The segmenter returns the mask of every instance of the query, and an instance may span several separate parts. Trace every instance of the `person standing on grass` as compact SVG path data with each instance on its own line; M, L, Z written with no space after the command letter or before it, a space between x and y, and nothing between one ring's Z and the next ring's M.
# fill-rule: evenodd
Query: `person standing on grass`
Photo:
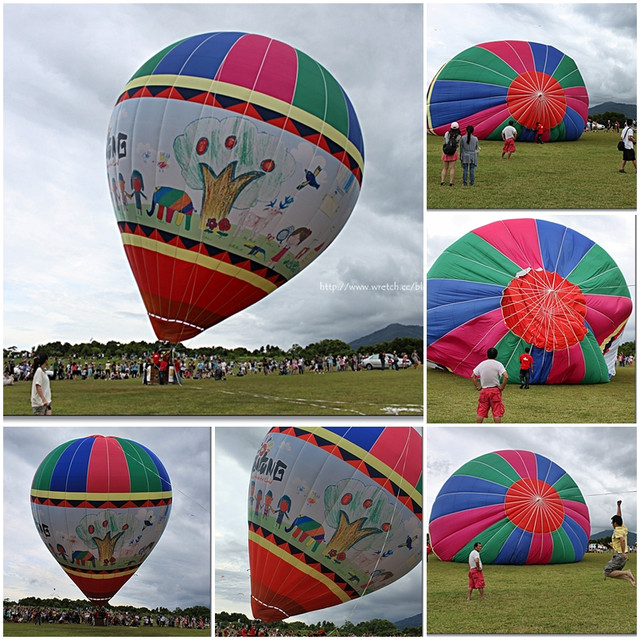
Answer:
M516 151L515 140L518 134L516 128L512 125L514 125L514 120L510 120L508 125L503 129L501 135L504 142L503 150L501 158L504 158L505 154L508 154L507 159L510 159L512 153Z
M477 166L477 160L479 148L478 143L478 138L473 135L474 127L470 125L466 127L467 135L460 138L460 155L463 171L463 186L474 186L475 180L475 169ZM470 178L468 183L467 175Z
M539 144L543 144L543 140L542 139L544 132L544 126L539 122L536 123L534 138L534 141Z
M519 356L520 366L520 389L529 389L529 384L531 371L533 364L533 359L530 353L530 347L525 347L524 353Z
M444 138L443 152L441 158L443 162L443 166L441 174L441 181L440 185L444 187L447 171L449 171L449 186L453 187L456 162L459 158L457 151L458 143L460 136L459 124L453 121L450 126L450 130L445 133Z
M31 404L34 415L52 415L50 381L46 369L48 361L48 354L41 352L35 356L33 365L34 365L31 394Z
M637 165L635 155L635 151L633 147L635 143L632 126L633 122L630 118L627 121L627 125L621 134L621 138L624 144L622 165L619 171L621 173L626 173L624 169L627 161L632 162L637 171Z
M630 570L623 570L628 560L627 552L628 548L627 542L628 528L623 523L621 512L621 500L617 500L617 513L611 519L613 530L611 544L613 548L614 552L612 559L608 562L603 571L605 578L623 579L629 581L633 586L637 586L635 580Z
M467 601L470 601L473 589L478 589L481 599L485 601L484 591L485 585L482 562L480 556L480 552L482 548L482 544L480 542L476 542L473 549L469 555L469 563L470 569L468 573L469 582L468 589Z
M491 407L494 423L500 423L505 410L502 398L502 393L508 381L508 375L502 363L497 360L498 350L492 347L487 350L487 359L478 364L473 370L471 378L475 388L480 392L478 403L476 423L482 423L487 416Z

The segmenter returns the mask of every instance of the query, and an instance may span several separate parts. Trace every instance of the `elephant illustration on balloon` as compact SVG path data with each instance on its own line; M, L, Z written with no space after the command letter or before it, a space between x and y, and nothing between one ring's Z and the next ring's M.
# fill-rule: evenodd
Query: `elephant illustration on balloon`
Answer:
M162 220L166 212L166 222L171 223L173 219L174 213L178 213L175 224L179 226L185 219L185 230L190 230L191 220L191 216L195 211L191 197L184 191L166 186L158 186L153 195L151 209L146 211L149 216L153 216L157 206L158 210L157 215L158 220Z
M313 545L311 550L316 551L320 543L324 541L325 531L321 524L308 516L299 515L288 528L285 528L285 532L290 533L293 531L292 536L308 546Z

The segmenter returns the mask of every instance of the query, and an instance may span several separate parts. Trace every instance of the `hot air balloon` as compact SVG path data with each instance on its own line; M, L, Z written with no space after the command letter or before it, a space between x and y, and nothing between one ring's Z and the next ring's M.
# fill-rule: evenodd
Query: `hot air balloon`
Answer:
M474 126L474 135L481 139L501 140L501 130L512 120L516 123L519 140L533 141L537 122L544 126L543 141L576 140L581 136L588 118L589 98L581 75L573 59L552 46L533 42L505 40L480 44L462 51L442 67L430 84L427 97L428 131L442 136L456 120L463 132L468 125Z
M422 437L416 429L404 427L307 427L295 428L275 427L268 432L254 460L249 491L249 553L251 577L251 604L254 617L266 621L273 621L350 601L389 585L415 567L422 558L421 509Z
M194 336L256 302L286 283L325 250L346 223L359 195L364 165L363 139L355 111L344 90L326 69L302 52L282 42L259 35L236 32L215 32L190 37L168 46L148 60L129 80L116 102L109 125L106 156L111 197L126 254L157 338L175 343Z
M528 451L514 450L503 450L482 455L464 464L445 483L434 501L429 522L429 530L433 552L443 561L466 562L475 542L482 542L482 562L500 564L534 564L567 563L580 561L586 551L590 534L589 512L580 490L570 476L558 465L542 455Z
M98 605L105 605L132 576L156 545L166 527L171 510L172 492L168 473L158 457L146 447L131 440L108 436L92 435L61 444L46 456L36 471L31 488L31 504L33 517L41 538L57 562L91 602Z
M611 349L622 332L631 313L632 303L624 277L614 261L604 250L587 237L560 224L534 219L515 219L495 222L469 232L445 250L427 273L427 360L464 377L470 377L475 366L484 359L488 348L497 347L499 360L505 366L511 383L519 380L519 356L528 345L534 360L530 383L535 384L566 384L607 382L615 371L608 370L603 353Z

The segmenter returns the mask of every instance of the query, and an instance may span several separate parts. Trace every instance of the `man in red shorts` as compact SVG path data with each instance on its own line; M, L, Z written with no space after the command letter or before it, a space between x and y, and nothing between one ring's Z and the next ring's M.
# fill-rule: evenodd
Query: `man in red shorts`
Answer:
M473 589L478 589L482 600L485 600L484 591L485 584L482 563L480 557L480 552L482 548L482 544L479 542L475 542L473 551L469 554L469 563L470 569L468 573L469 580L467 601L470 601Z
M516 151L515 140L518 134L517 130L514 126L513 120L510 120L508 125L503 129L501 134L504 142L503 150L501 158L504 158L505 154L508 154L506 159L510 159L512 153Z
M476 389L480 391L478 403L476 423L482 423L487 416L491 407L494 423L500 423L505 410L502 398L502 392L508 381L508 375L503 365L497 360L498 350L492 347L487 350L487 359L478 364L472 373L472 381Z

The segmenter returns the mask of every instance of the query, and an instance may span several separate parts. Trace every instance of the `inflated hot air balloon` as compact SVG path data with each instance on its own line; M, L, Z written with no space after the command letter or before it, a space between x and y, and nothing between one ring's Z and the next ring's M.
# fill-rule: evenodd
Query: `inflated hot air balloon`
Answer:
M109 436L93 435L63 443L46 456L36 471L31 490L31 504L33 517L42 540L61 567L93 604L105 605L137 570L156 545L166 527L171 508L172 492L168 473L156 455L146 447L131 440Z
M302 52L286 44L264 36L235 32L215 32L190 37L168 46L148 60L127 83L116 104L108 127L107 166L112 200L124 248L157 338L175 343L194 336L263 298L291 279L328 247L347 221L359 195L364 165L363 139L355 111L344 90L326 69Z
M600 247L587 237L560 224L535 219L515 219L495 222L469 232L445 250L427 273L427 360L462 376L470 377L474 368L485 358L488 347L496 347L511 384L519 381L519 356L528 345L534 360L531 384L566 384L607 382L614 371L608 370L603 354L614 349L632 310L632 301L623 275L612 258Z
M422 558L421 511L422 437L416 429L404 427L378 427L278 428L269 430L254 460L249 491L249 553L251 577L251 604L254 617L266 621L273 621L350 601L389 585L415 567Z
M443 66L432 81L428 90L427 103L428 131L442 136L456 120L462 132L469 125L474 126L474 135L481 139L500 140L502 129L513 119L519 132L518 140L532 141L537 123L541 123L544 129L543 141L576 140L581 136L588 118L589 98L581 75L573 59L552 46L533 42L506 40L479 44L462 51Z
M466 562L475 542L482 542L482 562L500 564L540 564L576 562L582 559L587 547L590 534L590 522L588 509L580 490L570 476L559 466L540 454L518 450L505 450L486 454L467 462L447 480L435 499L429 521L429 530L433 552L443 561Z

